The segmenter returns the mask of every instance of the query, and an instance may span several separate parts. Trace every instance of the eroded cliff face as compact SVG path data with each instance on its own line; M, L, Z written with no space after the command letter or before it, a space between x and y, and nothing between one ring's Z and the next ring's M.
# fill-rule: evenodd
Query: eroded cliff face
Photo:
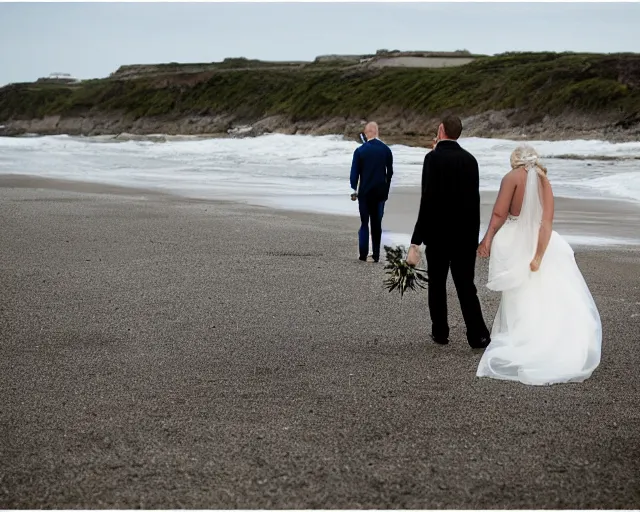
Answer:
M0 121L0 136L17 136L26 134L49 135L65 134L79 136L111 135L120 138L143 138L157 134L214 137L252 137L270 133L320 135L341 135L347 138L354 138L368 119L334 117L311 121L293 121L283 116L270 116L255 120L239 119L231 115L174 117L164 116L133 119L112 114L106 115L68 117L50 116L41 119ZM626 124L617 120L612 116L589 116L569 113L556 117L546 116L539 120L532 121L516 110L486 112L479 115L463 118L464 136L469 137L539 140L591 139L613 141L631 141L640 139L640 119ZM396 116L381 114L370 118L380 124L382 138L391 143L400 143L409 145L428 146L435 133L440 119L415 116Z
M4 130L12 135L24 134L53 135L62 134L92 136L99 135L116 135L124 132L143 135L150 134L174 134L195 135L217 133L226 133L231 127L231 118L224 116L198 116L173 119L157 117L142 117L134 120L125 116L93 114L89 116L63 117L59 116L50 116L39 119L4 121Z

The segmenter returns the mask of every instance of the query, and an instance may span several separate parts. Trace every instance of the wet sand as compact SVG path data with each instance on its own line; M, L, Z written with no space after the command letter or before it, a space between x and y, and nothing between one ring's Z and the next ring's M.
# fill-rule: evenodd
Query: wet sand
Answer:
M461 315L450 286L451 344L442 348L427 341L429 325L425 291L401 299L382 290L383 266L356 261L356 218L279 211L230 203L185 200L159 194L91 185L64 184L2 177L0 181L0 381L2 397L0 412L0 508L640 508L640 251L631 248L579 251L576 258L600 310L604 332L602 364L586 383L534 388L514 383L474 378L481 353L466 346ZM494 316L499 296L485 289L486 261L478 262L478 284L486 319Z
M555 201L554 229L571 240L572 244L582 249L586 248L582 240L598 244L616 245L616 239L620 244L640 246L640 205L627 201L604 199L577 199L558 197ZM385 208L384 229L400 233L411 233L415 224L420 200L420 188L399 187L394 189ZM481 192L481 214L483 233L488 225L497 194L496 192Z

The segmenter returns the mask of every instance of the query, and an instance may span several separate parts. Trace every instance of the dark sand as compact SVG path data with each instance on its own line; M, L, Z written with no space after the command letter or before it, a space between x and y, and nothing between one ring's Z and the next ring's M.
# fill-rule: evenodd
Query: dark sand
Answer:
M457 300L451 299L452 344L444 347L430 343L426 292L401 298L382 291L383 266L356 261L356 219L285 212L222 203L180 200L156 194L85 185L80 193L72 185L2 178L0 192L0 508L389 508L640 508L640 253L634 250L578 251L576 257L600 309L605 335L602 364L586 383L539 387L475 378L480 352L468 348ZM498 295L485 289L486 261L478 262L478 284L487 320L497 311Z

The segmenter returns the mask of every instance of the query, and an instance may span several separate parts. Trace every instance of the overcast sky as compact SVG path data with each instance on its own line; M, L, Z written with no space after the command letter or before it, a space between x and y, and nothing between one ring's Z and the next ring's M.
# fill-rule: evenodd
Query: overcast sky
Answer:
M65 72L79 78L105 77L123 64L171 62L213 62L228 57L243 57L270 60L311 60L318 55L334 53L372 53L381 48L407 50L450 50L463 49L486 54L526 50L539 51L640 52L640 2L628 3L329 3L59 3L0 3L0 85L13 82L31 81L54 72Z

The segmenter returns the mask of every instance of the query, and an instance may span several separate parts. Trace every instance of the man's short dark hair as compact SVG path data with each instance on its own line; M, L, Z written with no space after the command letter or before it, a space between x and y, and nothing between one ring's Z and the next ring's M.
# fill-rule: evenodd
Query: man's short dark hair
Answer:
M462 132L462 123L459 117L451 115L444 118L442 123L446 136L456 141L460 136Z

